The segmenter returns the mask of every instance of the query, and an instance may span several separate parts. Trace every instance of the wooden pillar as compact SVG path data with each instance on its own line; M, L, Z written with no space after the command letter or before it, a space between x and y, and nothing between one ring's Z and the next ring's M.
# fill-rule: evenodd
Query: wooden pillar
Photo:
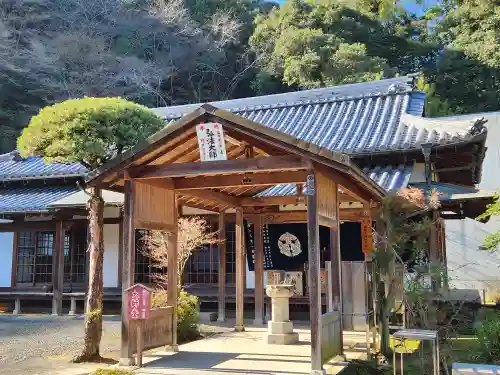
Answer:
M226 301L225 296L226 272L226 250L227 252L226 243L225 216L225 212L220 212L218 220L219 239L218 250L219 251L218 262L218 321L224 322L226 318L225 313L225 305Z
M177 316L178 294L178 280L179 276L178 267L178 232L177 227L169 233L168 237L167 252L168 250L167 265L167 304L173 307L174 314L173 315L172 329L173 337L172 344L169 349L172 351L178 351L177 338ZM178 219L178 208L176 204L175 207L174 214L175 218L174 223L177 223Z
M55 239L54 240L52 276L53 288L52 315L62 315L62 306L64 283L64 254L65 232L64 222L59 219L56 223Z
M319 233L318 206L317 193L314 173L307 175L306 189L307 197L307 216L308 238L309 274L308 282L309 288L310 310L311 351L311 374L324 374L322 361L321 336L321 306L320 262Z
M341 329L340 342L341 343L340 347L343 354L343 306L342 283L342 267L340 243L340 223L337 219L337 227L330 228L330 256L332 268L332 281L331 279L332 286L333 306L334 310L339 312L340 325Z
M339 230L335 226L330 229L330 257L333 270L332 275L332 280L333 302L334 310L338 311L342 311L342 295L341 282L342 284L341 275L341 256L340 249Z
M124 188L125 192L124 201L123 232L123 248L122 260L123 264L122 271L122 298L121 321L121 341L120 364L125 366L134 365L135 361L133 355L132 349L129 342L129 333L130 327L127 315L127 293L124 291L134 284L135 264L135 237L134 212L134 183L131 179L126 179Z
M255 312L254 325L261 325L265 323L264 316L264 254L263 231L262 216L258 215L254 223L254 233L255 257L254 261L255 285Z
M245 279L246 267L244 247L244 243L243 212L242 208L236 208L235 238L236 256L236 320L235 331L244 331L244 301Z
M441 250L441 261L443 265L444 269L444 274L443 287L447 290L449 289L448 270L447 264L446 237L445 222L442 218L440 224L440 231L441 231L440 235L441 243L440 242Z
M122 279L123 257L124 249L123 251L124 235L124 223L123 216L124 215L120 214L119 220L119 238L118 259L118 273L117 271L118 279L118 288L122 289Z
M431 218L432 222L431 224L429 240L429 255L431 266L431 278L432 290L435 292L439 291L441 282L440 281L439 272L441 272L441 265L442 267L438 245L438 233L437 228L439 217L439 213L437 210L433 210L431 214Z

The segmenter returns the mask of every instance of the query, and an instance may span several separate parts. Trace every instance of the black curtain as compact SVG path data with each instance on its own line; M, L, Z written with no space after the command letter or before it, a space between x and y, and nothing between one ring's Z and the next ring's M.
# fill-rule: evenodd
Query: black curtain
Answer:
M291 224L272 224L264 225L263 231L264 241L264 270L301 270L303 266L308 260L308 247L307 224L303 223L293 223ZM361 223L355 222L345 222L340 224L340 235L341 257L341 261L364 261L364 255L362 251L361 228ZM245 219L244 223L247 258L250 271L254 271L254 234L253 227ZM319 231L320 237L321 262L330 260L330 230L326 227L321 226Z

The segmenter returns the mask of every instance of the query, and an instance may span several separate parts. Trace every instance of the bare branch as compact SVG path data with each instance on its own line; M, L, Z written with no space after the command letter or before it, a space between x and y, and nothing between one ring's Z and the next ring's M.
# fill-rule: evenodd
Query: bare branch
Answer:
M178 239L177 243L178 269L178 288L181 288L184 269L192 253L200 249L205 245L218 243L218 232L213 232L205 219L195 216L178 219ZM147 256L151 258L156 269L161 270L166 270L168 265L168 233L160 231L151 231L145 235L142 241L141 251ZM160 287L164 285L169 281L167 275L163 272L158 272L152 276L155 281Z

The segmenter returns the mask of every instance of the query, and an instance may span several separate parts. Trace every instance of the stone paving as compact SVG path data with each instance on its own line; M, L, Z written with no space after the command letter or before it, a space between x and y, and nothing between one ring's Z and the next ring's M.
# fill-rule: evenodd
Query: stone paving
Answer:
M246 331L237 333L228 330L205 339L181 345L179 353L171 353L160 351L149 353L144 357L145 366L134 373L144 375L225 375L234 374L277 375L310 375L310 334L308 328L300 327L296 330L299 334L299 343L292 345L269 345L265 343L265 336L266 328L247 326ZM362 346L367 335L360 333L345 333L344 342L347 359L364 358L367 350ZM328 374L335 374L344 368L345 363L337 362L332 362L327 367Z
M264 340L266 328L253 326L248 323L246 332L237 333L232 330L234 322L230 321L222 325L206 324L200 326L207 338L182 345L179 353L170 353L162 351L152 351L145 354L145 367L134 372L143 375L155 374L178 375L225 375L234 374L277 375L295 375L310 374L310 333L306 326L295 323L300 342L295 345L267 345ZM108 364L70 364L70 359L80 350L83 337L83 317L53 317L49 315L29 315L13 316L9 314L0 314L0 375L79 375L86 374L98 368L108 367ZM105 317L101 347L103 356L112 360L117 360L119 355L120 335L120 324L119 317L109 317ZM361 333L344 333L345 350L348 359L363 358L366 352L364 345L365 335ZM334 374L343 369L343 363L332 364L327 373Z

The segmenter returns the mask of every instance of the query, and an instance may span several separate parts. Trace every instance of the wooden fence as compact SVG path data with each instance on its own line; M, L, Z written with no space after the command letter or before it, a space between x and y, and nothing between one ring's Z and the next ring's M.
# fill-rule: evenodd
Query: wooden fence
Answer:
M333 357L342 353L341 343L341 339L342 331L341 333L340 311L333 311L322 314L321 319L321 347L323 363L325 363Z
M151 312L150 319L141 323L138 323L141 321L131 321L130 324L131 325L129 342L133 349L132 348L134 354L137 350L137 340L136 336L137 328L137 324L142 324L143 337L143 350L148 350L162 346L171 345L173 342L173 307L152 308Z

